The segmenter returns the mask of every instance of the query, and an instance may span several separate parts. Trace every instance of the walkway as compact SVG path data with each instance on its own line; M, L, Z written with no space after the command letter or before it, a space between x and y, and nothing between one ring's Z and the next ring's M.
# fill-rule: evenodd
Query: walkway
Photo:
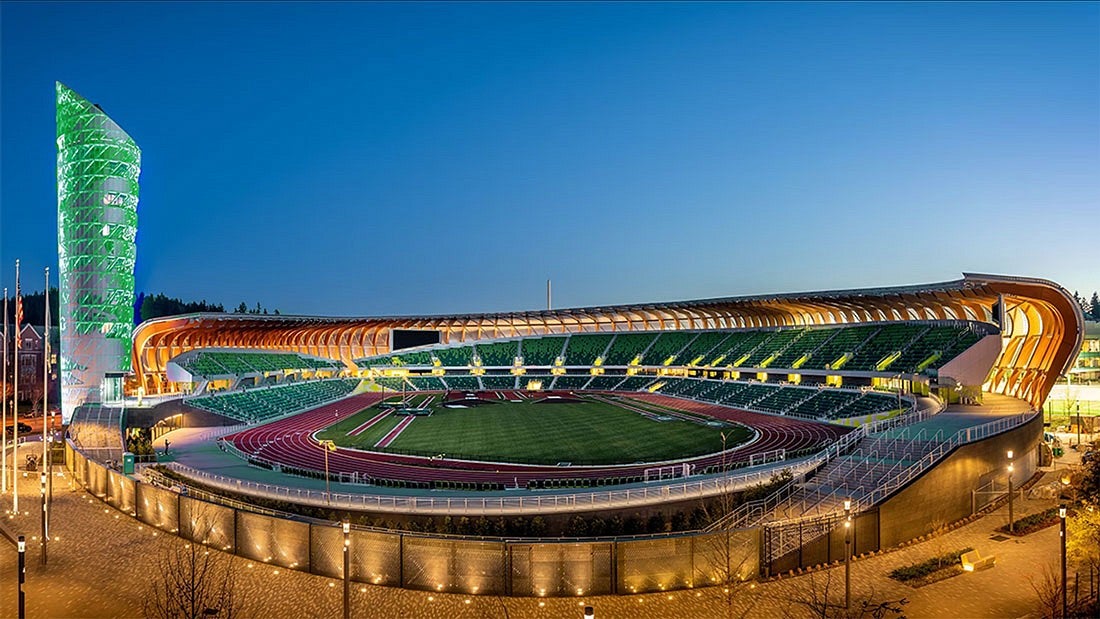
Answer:
M165 548L184 541L155 532L77 489L68 489L68 476L56 476L54 493L53 534L61 539L51 544L49 566L39 566L37 541L38 523L36 483L21 484L21 506L27 512L2 522L5 529L26 534L29 540L27 599L29 618L85 617L141 617L143 599L156 573L155 562ZM875 599L907 599L906 614L909 618L1038 617L1038 606L1030 582L1041 577L1045 567L1058 563L1058 535L1055 527L1025 537L998 542L990 539L994 529L1007 521L1004 509L938 538L894 552L853 562L853 599L873 595ZM352 615L357 617L542 619L581 616L581 606L592 603L601 619L619 617L689 619L725 616L725 598L719 588L635 596L558 599L507 599L418 592L356 584L352 597ZM267 619L340 616L341 588L339 581L289 570L280 570L231 557L239 573L239 596L246 614ZM818 573L739 587L733 592L734 617L802 617L810 615L802 603L828 582L832 599L839 604L843 595L843 566ZM998 557L996 567L979 573L965 574L918 589L889 580L885 575L892 569L969 545ZM0 570L5 586L0 589L0 617L15 617L15 588L6 585L14 580L16 553L0 538ZM1033 513L1053 505L1055 501L1023 499L1016 502L1017 514ZM0 506L8 509L11 499L3 497Z

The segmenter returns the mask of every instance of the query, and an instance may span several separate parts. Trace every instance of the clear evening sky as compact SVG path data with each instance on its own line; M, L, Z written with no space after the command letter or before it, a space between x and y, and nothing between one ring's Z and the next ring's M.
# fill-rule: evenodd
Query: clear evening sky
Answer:
M541 308L546 278L553 278L556 307L921 283L954 279L964 271L1039 276L1089 294L1100 285L1100 3L457 4L2 3L2 177L2 281L11 287L16 257L25 264L25 290L41 289L41 267L56 264L56 222L54 80L60 80L103 107L143 148L136 289L235 306L242 300L291 313L354 315L441 313Z

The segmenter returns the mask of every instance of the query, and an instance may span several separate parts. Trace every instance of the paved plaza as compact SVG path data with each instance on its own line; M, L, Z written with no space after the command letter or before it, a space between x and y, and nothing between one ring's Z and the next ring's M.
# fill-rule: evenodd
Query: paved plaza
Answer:
M9 532L28 536L27 605L28 617L142 617L144 601L156 574L156 561L167 546L186 542L144 525L71 485L67 473L55 474L54 503L48 566L40 565L38 491L35 474L21 479L20 516L5 518L3 526ZM1037 598L1030 583L1058 561L1058 534L1056 526L1019 539L992 541L993 530L1008 520L1005 508L931 540L852 563L853 599L908 600L905 610L907 617L1039 617ZM583 604L593 604L599 617L687 618L732 616L745 617L808 617L813 613L803 604L828 586L832 600L842 602L844 567L737 587L730 607L720 588L659 594L569 599L525 599L435 594L355 584L352 597L353 617L536 618L581 617ZM331 579L263 565L234 557L232 561L239 575L237 597L243 612L238 616L274 618L339 617L341 612L341 582ZM969 545L997 558L995 568L955 577L917 589L892 581L885 575L892 569ZM16 552L6 541L0 556L0 617L16 616ZM1017 517L1053 506L1054 500L1022 499L1016 503ZM3 509L10 509L10 498L4 498Z

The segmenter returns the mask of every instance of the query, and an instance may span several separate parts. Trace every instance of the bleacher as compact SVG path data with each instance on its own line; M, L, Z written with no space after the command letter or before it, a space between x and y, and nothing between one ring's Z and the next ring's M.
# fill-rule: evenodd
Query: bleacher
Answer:
M513 340L504 342L484 343L475 344L475 348L480 359L482 366L494 367L501 366L512 366L518 353L518 341Z
M339 379L335 380L312 381L268 388L259 388L216 395L192 398L185 401L189 405L245 422L257 422L320 405L347 396L359 383L359 379Z
M620 374L618 375L602 375L593 377L584 388L591 390L596 390L607 391L615 389L618 385L624 381L626 377Z
M733 332L720 349L716 349L709 364L716 367L739 367L741 359L771 336L773 332L769 331L755 330L756 331Z
M410 376L407 381L419 390L430 391L443 391L448 388L439 377L431 376Z
M877 366L889 356L897 353L906 348L923 333L929 330L929 326L921 324L909 324L901 323L885 325L859 349L853 357L844 367L849 370L876 371Z
M676 361L677 364L687 365L708 366L719 354L716 350L725 351L725 343L732 335L727 331L711 331L709 332L701 332L685 349L681 351Z
M781 387L773 389L771 393L754 404L754 409L768 412L781 413L793 408L814 395L816 391L810 388L788 387Z
M624 366L629 364L643 353L656 338L656 333L620 333L615 336L603 362L604 366Z
M827 365L832 364L846 354L855 352L879 327L872 325L834 328L829 329L835 332L833 336L824 342L804 365L800 369L826 369Z
M172 360L195 377L208 378L227 376L242 376L261 373L303 370L337 370L342 364L336 361L316 358L290 352L273 352L249 350L232 351L220 350L199 350L191 354L185 354Z
M562 355L567 337L551 336L553 337L540 337L523 339L521 345L521 355L526 366L552 366L558 356Z
M856 391L828 388L818 389L813 396L802 402L787 413L791 415L813 418L834 418L836 413L860 397L860 393Z
M408 390L410 387L402 377L375 377L375 382L385 390L396 391Z
M516 388L516 376L510 375L485 375L481 377L481 381L485 389L505 389L510 390Z
M473 346L461 346L452 348L440 348L433 351L436 358L439 360L442 367L464 367L472 365Z
M645 389L656 381L656 377L652 376L633 376L627 378L617 386L617 391L640 391Z
M603 355L614 335L608 334L574 334L569 339L565 354L565 364L573 366L593 366L596 360Z
M589 375L562 375L557 377L552 386L553 390L562 390L583 389L592 377Z
M746 360L740 363L740 367L761 367L774 356L788 347L804 333L805 329L785 329L774 332L751 352ZM767 365L775 365L770 363Z
M647 366L671 364L672 362L685 363L691 359L677 361L680 352L693 340L702 335L695 332L662 332L646 353L643 362Z
M482 388L477 376L452 375L449 374L443 377L443 379L449 389L453 390L474 391L481 390Z
M834 330L830 329L816 328L818 329L804 329L801 337L784 351L771 363L769 367L782 368L794 368L796 363L803 357L810 354L829 338L834 335Z

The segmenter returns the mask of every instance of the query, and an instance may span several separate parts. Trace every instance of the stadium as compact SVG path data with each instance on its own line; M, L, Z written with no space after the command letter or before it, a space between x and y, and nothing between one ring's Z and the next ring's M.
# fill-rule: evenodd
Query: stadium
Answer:
M1071 295L1052 281L970 273L955 281L920 285L487 314L348 318L200 313L149 320L130 331L122 325L132 299L139 150L100 109L58 83L59 188L61 253L63 414L68 425L66 463L78 482L119 512L185 539L270 565L361 582L411 589L484 595L561 596L644 593L722 584L788 571L895 546L982 509L975 501L1003 470L1006 451L1023 479L1040 465L1041 404L1081 348L1083 318ZM129 182L103 183L102 170L113 159ZM161 453L133 453L142 440L162 447Z

